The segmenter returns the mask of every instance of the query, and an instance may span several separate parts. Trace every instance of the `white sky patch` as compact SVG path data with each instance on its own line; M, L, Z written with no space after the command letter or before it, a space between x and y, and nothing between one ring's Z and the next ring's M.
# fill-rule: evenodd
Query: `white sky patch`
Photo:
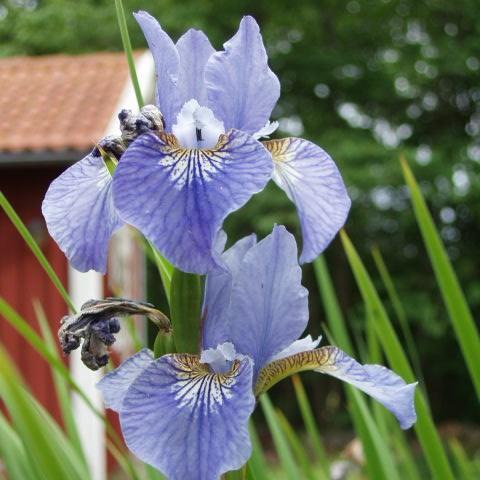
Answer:
M417 148L416 152L415 159L418 164L423 166L427 165L431 163L432 157L432 151L429 145L423 144Z
M443 207L440 211L440 218L442 222L448 224L453 223L456 219L456 214L454 209L450 207Z

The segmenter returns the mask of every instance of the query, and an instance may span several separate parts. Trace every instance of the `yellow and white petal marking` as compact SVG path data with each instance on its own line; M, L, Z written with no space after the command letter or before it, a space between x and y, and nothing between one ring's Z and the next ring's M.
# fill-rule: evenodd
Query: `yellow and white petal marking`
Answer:
M229 371L221 374L212 372L208 364L204 364L200 363L200 359L197 355L183 354L177 354L172 357L174 361L172 365L176 372L176 376L177 382L171 385L171 390L175 395L175 399L177 402L177 408L182 408L187 407L193 410L197 407L199 401L203 403L209 413L215 413L220 406L227 400L232 399L232 393L240 367L240 361L234 361Z
M186 148L180 145L175 135L161 132L160 137L165 144L161 147L162 157L157 164L170 169L169 179L178 191L195 182L201 181L207 183L213 180L216 174L223 169L223 164L229 160L229 156L228 152L225 148L228 143L228 137L224 134L220 135L217 143L214 148Z

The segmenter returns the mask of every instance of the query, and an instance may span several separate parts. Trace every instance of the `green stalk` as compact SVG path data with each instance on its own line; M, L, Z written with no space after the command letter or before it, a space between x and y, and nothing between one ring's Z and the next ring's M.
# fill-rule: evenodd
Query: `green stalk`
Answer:
M128 31L125 13L123 6L122 0L115 0L116 13L124 50L126 56L131 78L139 108L143 108L144 102L137 75L135 65L131 43Z
M372 255L376 266L386 290L404 337L406 343L409 356L412 361L415 373L419 379L423 380L423 374L422 372L418 353L410 326L406 314L395 287L394 283L385 263L383 257L379 248L376 246L372 248Z
M383 349L392 368L409 383L415 381L415 377L409 363L371 279L347 234L342 230L340 234L344 248L363 300L374 316L374 324ZM449 462L432 418L430 412L427 401L421 389L416 389L416 409L418 417L415 427L416 432L425 454L433 478L438 479L453 480L454 478Z
M472 315L456 275L424 199L420 189L406 160L402 157L401 164L405 179L410 191L412 203L417 221L419 227L446 307L453 327L458 340L473 383L478 397L480 400L480 336Z

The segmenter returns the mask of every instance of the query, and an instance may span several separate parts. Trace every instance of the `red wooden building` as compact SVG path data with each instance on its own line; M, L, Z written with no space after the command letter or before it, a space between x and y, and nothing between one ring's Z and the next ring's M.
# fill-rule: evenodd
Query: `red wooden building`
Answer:
M68 166L89 152L97 140L109 133L118 133L117 113L120 108L136 109L135 98L128 74L127 65L123 53L97 53L77 56L57 55L38 57L15 57L0 59L0 177L0 188L33 235L77 305L90 298L103 297L107 290L137 299L142 297L143 260L127 228L122 228L111 244L108 279L93 272L80 273L71 268L63 254L49 236L41 212L41 202L51 181ZM67 313L67 307L30 251L5 214L0 211L0 295L38 331L32 302L37 299L43 307L54 332L58 329L59 319ZM0 315L0 343L5 346L38 399L58 420L59 409L52 391L52 382L47 365ZM84 445L92 467L92 479L105 479L105 456L100 447L104 442L102 427L78 398L74 406L80 429L88 440ZM149 52L135 56L144 98L152 98L154 83L153 63ZM75 355L70 361L71 372L97 405L101 406L101 400L93 387L98 377L79 364Z

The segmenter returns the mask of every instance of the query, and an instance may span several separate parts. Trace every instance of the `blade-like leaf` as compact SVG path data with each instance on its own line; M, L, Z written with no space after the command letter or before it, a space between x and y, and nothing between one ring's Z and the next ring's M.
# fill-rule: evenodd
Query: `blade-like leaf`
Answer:
M367 461L367 467L370 478L390 480L399 478L391 452L386 443L382 438L364 397L359 391L349 385L345 385L346 392L355 429L362 443ZM320 256L313 262L318 286L325 310L329 328L338 346L351 355L353 355L353 347L335 292L331 278L324 258Z
M301 477L300 472L291 451L286 438L281 429L273 406L267 394L263 394L260 398L260 403L264 414L276 448L279 458L281 464L288 480L297 480Z
M347 234L342 230L340 234L343 245L357 284L362 296L364 303L374 317L373 321L384 352L393 370L401 376L409 383L416 381L413 372L387 314L370 277ZM453 474L438 433L430 413L427 401L421 390L417 388L415 398L418 418L415 429L424 452L433 477L438 479L453 480Z
M458 280L424 199L420 189L405 159L401 158L401 162L403 173L411 195L411 199L415 214L438 284L451 321L476 390L477 396L480 400L480 336Z

